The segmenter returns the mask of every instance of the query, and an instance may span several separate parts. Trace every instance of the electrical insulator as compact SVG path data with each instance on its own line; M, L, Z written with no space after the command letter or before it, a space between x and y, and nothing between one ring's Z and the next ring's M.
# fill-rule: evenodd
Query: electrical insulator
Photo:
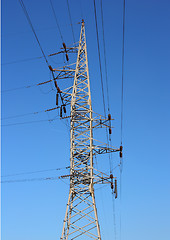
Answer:
M59 87L57 85L57 89L58 93L61 93L61 91Z
M123 148L124 147L120 146L120 150L122 153Z
M122 152L120 150L120 158L122 158Z
M63 46L66 52L66 45L63 41Z
M50 70L51 71L53 72L53 67L52 69L51 65L48 66Z
M55 81L54 81L56 89L57 88L58 88L57 82Z
M66 113L66 108L67 107L63 106L64 113Z
M113 179L113 174L110 174L110 178Z
M60 116L62 119L62 105L60 108Z
M114 190L115 196L115 200L117 197L117 179L115 179L115 186Z
M59 94L57 92L56 97L56 104L58 107L58 98Z
M111 114L108 114L108 120L111 120Z
M69 58L67 52L66 55L66 60L69 61Z
M113 189L113 183L111 183L111 189Z
M112 130L113 129L109 128L109 134L112 134Z

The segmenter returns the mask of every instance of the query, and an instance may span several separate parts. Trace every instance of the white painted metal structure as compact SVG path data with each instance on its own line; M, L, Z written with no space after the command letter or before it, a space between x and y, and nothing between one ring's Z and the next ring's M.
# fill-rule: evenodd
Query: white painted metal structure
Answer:
M71 126L70 147L70 189L61 238L61 240L74 240L72 239L87 240L92 239L97 240L101 240L101 237L94 192L94 184L99 183L109 183L116 194L117 194L113 180L114 179L113 174L109 176L93 168L93 155L120 151L120 149L116 149L107 145L98 146L94 144L95 142L93 138L93 129L100 127L110 127L110 124L107 124L110 119L105 119L100 115L95 114L92 110L90 87L88 65L84 22L82 19L80 38L78 47L70 48L72 50L77 49L78 51L76 66L76 70L66 66L61 70L53 70L59 72L60 72L57 78L72 77L74 73L74 85L66 91L62 91L63 99L67 105L70 101L71 105L70 122Z

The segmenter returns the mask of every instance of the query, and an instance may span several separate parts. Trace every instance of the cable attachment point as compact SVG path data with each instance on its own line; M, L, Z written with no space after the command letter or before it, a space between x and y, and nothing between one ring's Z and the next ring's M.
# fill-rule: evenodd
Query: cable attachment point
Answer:
M48 66L51 72L53 72L53 69L51 65Z
M110 174L111 184L111 186L112 192L114 187L113 182L113 174Z
M66 57L67 63L69 60L69 58L67 53L66 52Z
M67 52L66 44L63 42L63 47L65 51L66 55L66 59L68 63L69 59Z
M123 146L120 146L120 158L122 158L122 154Z
M57 88L57 93L62 93L62 92L58 86L56 79L54 82L55 84L56 90Z
M63 47L66 52L67 52L66 47L66 45L63 41Z
M115 185L114 189L115 199L117 198L117 179L115 179L115 184L113 185Z
M57 82L55 80L54 83L57 90L58 87Z
M59 94L57 92L56 97L56 104L58 107L58 102Z
M62 118L62 105L60 108L60 118Z
M64 113L66 113L66 108L64 104L63 107Z

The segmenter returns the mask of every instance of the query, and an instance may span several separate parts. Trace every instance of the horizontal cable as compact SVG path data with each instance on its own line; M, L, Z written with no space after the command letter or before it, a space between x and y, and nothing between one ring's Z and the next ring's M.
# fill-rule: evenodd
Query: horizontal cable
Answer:
M34 121L22 122L18 123L6 124L2 124L1 127L11 126L18 125L22 125L35 123L44 122L50 122L58 120L60 118L52 118L54 119L49 119Z
M1 93L4 93L13 91L25 89L32 88L33 87L42 85L48 83L52 82L53 80L52 79L50 80L36 84L25 86L11 89L9 89L1 91Z
M26 172L11 174L0 176L3 178L14 176L24 175L31 174L40 173L54 171L60 171L61 170L71 168L69 166L60 168L53 169L49 169L34 171L30 172Z
M0 119L3 120L15 118L22 117L30 115L35 115L40 113L52 111L57 109L60 107L55 107L53 108L44 110L30 113L21 114L7 117L3 118Z
M45 178L38 178L24 179L9 180L1 181L0 183L14 183L25 182L40 181L45 181L54 180L52 181L57 180L60 178L58 177L47 177Z
M18 60L4 63L1 63L1 66L9 65L18 63L31 61L41 59L44 57L42 55L41 57L37 57L22 59ZM48 55L47 57L51 57L62 53L62 51L54 53ZM61 64L63 62L57 62L59 63L55 63L57 64Z

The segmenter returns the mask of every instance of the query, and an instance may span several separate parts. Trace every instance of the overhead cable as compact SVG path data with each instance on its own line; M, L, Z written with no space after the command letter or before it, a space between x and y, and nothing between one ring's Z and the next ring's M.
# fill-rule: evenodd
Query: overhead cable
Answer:
M69 16L70 21L71 25L72 33L74 42L75 44L75 39L73 27L71 15L69 4L68 0L67 0L67 4Z
M1 63L1 66L4 66L18 63L31 61L39 59L42 59L43 57L44 56L40 57L36 57L32 58L22 59L14 61L3 63ZM62 53L62 51L48 55L48 57L54 56L58 54ZM56 64L58 64L62 63L60 62L58 63Z
M108 111L110 114L110 107L109 98L108 83L108 77L107 68L106 53L105 37L104 30L104 24L103 15L103 11L102 0L100 0L101 8L102 25L103 40L104 52L104 56L105 68L106 82L107 97L108 105Z
M43 110L35 112L22 114L11 116L3 118L0 119L3 120L15 118L24 117L30 115L36 115L40 113L52 111L57 109L60 107L54 107L54 108Z
M100 75L102 90L102 95L103 101L104 113L105 119L106 117L106 109L105 104L104 89L103 80L102 71L101 60L100 51L99 36L98 31L97 16L96 7L95 0L93 1L94 3L94 7L95 19L96 29L97 41L98 51L99 61L100 71ZM110 172L111 174L112 172L112 168L110 154L109 156ZM108 133L106 128L107 143L109 146L109 143L110 137L108 137Z
M102 74L101 59L100 52L99 37L98 31L97 18L96 7L95 0L93 0L94 4L95 21L96 27L97 41L98 51L99 59L100 73L101 78L99 79L101 79L102 93L103 100L104 112L106 118L105 100L104 96L104 92L103 79Z
M39 40L37 36L33 26L31 20L24 4L23 0L19 0L19 2L27 19L34 35L36 39L41 51L48 66L49 66L49 64L44 52L41 45Z
M102 29L103 39L104 55L105 69L106 85L107 96L108 108L108 112L110 115L110 104L109 97L108 82L108 75L107 68L106 53L105 35L104 30L104 24L103 9L102 0L100 0L101 11L102 23ZM113 170L112 169L111 158L112 160L112 153L110 153L109 156L110 172L111 174ZM109 134L109 137L110 145L112 145L111 136L111 134Z
M122 141L123 137L123 119L124 103L124 56L125 40L125 0L123 0L123 28L122 45L122 81L121 98L121 145L122 147L123 139ZM120 240L121 240L122 226L121 214L122 196L122 173L123 167L121 157L123 156L120 156Z
M1 127L11 126L18 125L22 125L35 123L46 122L50 122L58 120L60 118L55 118L51 119L47 119L43 120L31 121L23 122L8 124L2 124Z
M117 238L116 224L116 218L115 205L115 199L113 193L112 194L112 202L113 206L112 204L113 211L113 215L114 229L114 236L115 234L114 239L116 240Z
M9 92L23 89L27 88L25 89L31 88L37 86L43 85L49 83L53 81L53 79L52 79L50 80L49 80L35 84L21 87L15 88L4 90L1 91L1 93ZM55 77L54 81L56 79Z
M122 82L121 97L121 144L122 146L122 142L123 128L123 118L124 102L124 53L125 37L125 0L123 0L123 31L122 46Z
M5 175L1 176L3 178L15 176L24 175L31 174L40 173L54 171L60 171L61 170L70 168L70 166L68 166L66 167L59 168L49 169L41 170L29 172L25 172L12 174Z
M50 0L50 2L53 14L58 28L62 42L64 42L63 38L60 27L58 23L57 16L56 15L52 1L53 0Z
M50 70L52 74L53 78L54 80L55 78L54 73L52 68L48 61L46 56L43 50L39 40L37 36L31 21L25 6L23 2L23 0L19 0L19 2L21 6L28 21L33 32L39 46L46 62L48 66L48 67ZM63 105L64 103L63 98L61 94L62 93L59 93L62 103ZM56 84L57 86L57 81Z
M40 181L52 181L57 180L60 178L58 177L47 177L45 178L38 178L24 179L9 180L5 180L0 182L1 184L4 183L18 183L25 182Z

